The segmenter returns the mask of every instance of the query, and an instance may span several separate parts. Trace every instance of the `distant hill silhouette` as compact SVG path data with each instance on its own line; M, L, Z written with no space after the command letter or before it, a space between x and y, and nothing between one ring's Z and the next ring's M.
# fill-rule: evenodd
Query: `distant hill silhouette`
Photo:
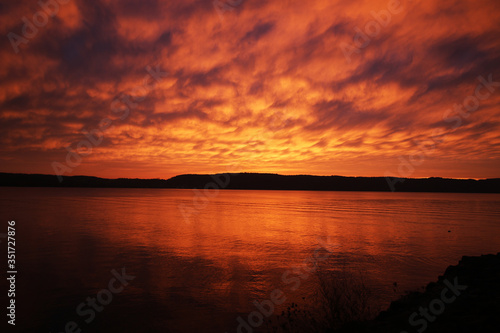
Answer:
M87 176L63 176L61 183L56 175L0 173L0 186L25 187L84 187L107 188L173 188L196 189L212 188L227 189L278 190L308 190L331 191L389 191L393 190L397 192L452 192L475 193L500 193L500 178L479 180L466 179L427 178L423 179L401 178L371 177L316 176L306 175L287 175L252 173L240 173L205 175L197 175L189 174L176 176L167 180L161 179L131 179L127 178L109 179Z

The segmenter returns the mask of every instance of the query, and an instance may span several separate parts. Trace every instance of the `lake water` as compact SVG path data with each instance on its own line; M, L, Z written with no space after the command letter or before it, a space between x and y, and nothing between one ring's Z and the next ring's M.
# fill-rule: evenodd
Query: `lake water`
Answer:
M0 233L6 233L8 220L16 220L17 279L16 284L16 332L64 332L68 322L87 332L237 332L238 316L245 318L256 308L253 302L267 300L274 289L281 289L284 303L276 308L276 313L293 301L307 307L317 288L317 277L303 269L298 284L296 268L329 254L329 270L344 267L362 272L382 308L406 290L415 290L435 279L451 264L456 264L462 256L500 252L500 194L484 194L268 191L224 190L211 192L208 200L196 196L193 190L151 189L11 188L0 188ZM99 310L88 311L87 298L95 298L98 293L103 305ZM113 271L130 276L122 285L115 277ZM1 237L2 254L6 252L6 239ZM393 282L398 282L398 291L393 290ZM4 279L0 287L7 289Z

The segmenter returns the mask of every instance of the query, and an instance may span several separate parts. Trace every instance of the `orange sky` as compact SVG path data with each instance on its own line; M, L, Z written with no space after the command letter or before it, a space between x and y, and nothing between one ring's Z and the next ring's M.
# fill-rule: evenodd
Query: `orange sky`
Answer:
M1 5L0 82L0 171L112 177L166 178L183 173L209 173L233 171L328 175L483 178L500 177L500 82L500 8L499 1L358 1L233 0L123 1L46 0L48 16L36 1L20 1ZM83 131L92 132L90 142Z

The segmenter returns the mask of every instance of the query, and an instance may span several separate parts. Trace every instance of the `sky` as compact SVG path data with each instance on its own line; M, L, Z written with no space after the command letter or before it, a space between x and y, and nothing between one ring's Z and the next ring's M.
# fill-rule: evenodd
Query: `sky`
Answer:
M167 178L184 173L259 172L324 175L413 177L500 178L500 2L496 0L425 1L253 0L92 0L0 1L0 172L11 172L141 178Z

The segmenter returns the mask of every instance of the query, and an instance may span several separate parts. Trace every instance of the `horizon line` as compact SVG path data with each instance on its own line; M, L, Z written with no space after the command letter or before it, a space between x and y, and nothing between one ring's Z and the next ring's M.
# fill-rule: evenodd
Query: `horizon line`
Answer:
M224 174L244 174L267 175L272 175L289 177L298 176L325 177L361 178L380 178L403 179L429 179L433 178L455 180L476 180L474 181L485 180L500 179L500 177L490 178L469 178L465 177L453 178L437 176L419 177L408 177L386 176L348 176L331 174L333 175L323 175L307 174L303 173L299 174L284 174L268 172L252 172L243 171L239 172L226 172L204 173L190 173L180 174L167 178L133 178L125 177L111 178L89 175L85 175L81 174L77 175L65 175L59 177L88 177L113 180L125 179L148 180L167 180L181 176L206 176ZM55 174L33 173L11 172L6 172L0 171L0 174L32 175L52 176L57 177Z

